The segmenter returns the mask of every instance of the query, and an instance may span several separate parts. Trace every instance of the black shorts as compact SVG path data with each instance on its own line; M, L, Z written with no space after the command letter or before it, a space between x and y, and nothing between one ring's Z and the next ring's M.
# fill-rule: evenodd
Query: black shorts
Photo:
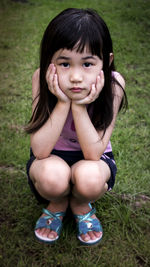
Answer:
M66 151L56 150L52 150L51 154L56 155L63 159L69 166L71 166L77 162L84 159L84 157L82 151ZM107 183L108 185L108 191L110 191L113 187L115 182L115 178L117 170L117 169L113 154L112 152L107 152L102 155L100 159L104 161L109 166L111 173L111 175ZM32 192L33 192L38 201L38 202L42 203L47 202L47 200L40 196L40 195L36 189L30 177L29 172L31 165L35 159L35 157L32 151L32 149L30 149L30 158L27 163L26 167L28 179L28 182Z

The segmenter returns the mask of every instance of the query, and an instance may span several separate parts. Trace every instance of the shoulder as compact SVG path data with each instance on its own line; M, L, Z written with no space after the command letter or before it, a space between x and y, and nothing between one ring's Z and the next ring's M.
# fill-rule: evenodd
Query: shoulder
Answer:
M39 77L40 79L40 68L38 68L34 73L32 77L32 91L33 99L38 95L40 86L39 81L40 81Z
M124 90L125 88L125 80L122 75L118 72L117 71L113 71L113 74L112 74L115 79L116 81L117 79L117 81L121 86Z
M121 74L119 72L113 71L113 74L112 74L116 81L120 84L123 89L125 89L125 80Z
M32 79L32 83L36 82L38 80L39 81L40 72L40 68L36 69L36 70L33 74Z
M116 82L114 84L113 82L113 87L114 95L117 96L118 96L122 98L124 94L124 92L123 92L125 89L125 80L122 75L118 72L114 71L113 73L113 77L114 77Z
M125 91L125 81L123 77L120 73L115 71L116 72L113 72L114 81L112 85L112 88L114 97L113 104L114 116L116 116L120 109L121 105L122 102L125 94L124 89Z

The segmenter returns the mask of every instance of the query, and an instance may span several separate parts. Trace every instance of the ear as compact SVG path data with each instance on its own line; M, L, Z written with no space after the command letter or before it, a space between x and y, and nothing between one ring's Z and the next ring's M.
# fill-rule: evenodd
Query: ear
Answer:
M113 53L110 53L109 56L109 67L111 65L113 60L114 60L114 56Z

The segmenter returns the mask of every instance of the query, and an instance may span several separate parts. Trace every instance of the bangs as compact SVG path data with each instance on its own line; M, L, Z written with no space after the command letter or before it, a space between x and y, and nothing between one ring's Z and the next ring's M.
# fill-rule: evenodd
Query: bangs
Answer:
M89 52L93 55L95 55L102 59L103 43L103 39L101 35L101 30L98 22L94 21L94 19L88 14L81 16L81 11L80 14L72 14L72 16L61 16L61 20L59 22L59 26L56 30L56 23L55 26L55 33L52 39L53 39L50 47L53 48L53 53L60 49L66 49L71 50L75 49L77 52L82 53L86 47Z
M74 46L69 48L65 47L66 48L70 50L76 49L74 50L78 51L76 52L83 53L85 48L87 49L85 50L93 55L96 55L97 56L101 59L103 59L102 52L102 47L101 43L96 40L95 42L94 40L91 36L86 34L86 38L83 37L83 33L80 38L75 44Z
M97 36L100 34L94 32L91 28L86 25L83 25L83 27L81 26L79 30L76 34L72 34L72 32L66 36L63 41L63 48L65 48L69 50L71 50L75 49L78 52L82 54L86 46L87 51L94 55L98 56L101 60L102 58L102 54L103 46L101 36Z
M109 67L109 53L113 52L112 47L112 42L109 31L106 24L100 16L94 10L86 9L74 9L70 8L63 11L50 22L44 34L41 44L41 66L43 65L45 69L47 68L50 63L53 56L58 50L62 49L75 50L80 53L83 53L84 49L85 49L93 55L97 56L104 61L104 69Z

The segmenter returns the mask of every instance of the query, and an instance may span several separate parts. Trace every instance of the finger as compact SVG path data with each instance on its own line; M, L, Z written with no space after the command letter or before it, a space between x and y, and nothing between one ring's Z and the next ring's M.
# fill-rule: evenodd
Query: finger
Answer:
M54 81L54 77L56 70L55 66L53 65L55 64L50 64L49 68L46 75L46 78L49 90L52 92L53 92L54 87L54 83L53 85Z
M62 99L63 98L64 100L64 96L66 100L66 96L62 90L60 89L58 80L58 76L59 75L55 74L54 75L53 87L54 93L57 97Z
M95 84L92 84L92 86L91 90L89 94L85 99L86 102L89 103L93 102L97 97L97 92Z
M96 80L96 87L99 94L104 86L104 75L103 71L101 71Z
M53 64L50 64L47 70L46 75L46 80L48 84L50 73L51 73L52 65Z
M58 78L57 74L55 72L53 80L53 86L55 91L58 92L59 91Z
M101 70L99 75L102 82L104 83L104 74L103 70Z
M74 100L75 103L80 105L85 104L83 105L88 104L89 104L93 102L95 100L94 95L95 97L96 89L95 84L93 84L90 92L88 96L87 96L83 99L75 101Z
M94 84L92 84L92 88L90 94L89 95L92 99L95 98L97 92L96 85Z
M56 66L55 68L54 64L51 64L49 71L49 80L50 86L53 86L54 76L56 72Z

